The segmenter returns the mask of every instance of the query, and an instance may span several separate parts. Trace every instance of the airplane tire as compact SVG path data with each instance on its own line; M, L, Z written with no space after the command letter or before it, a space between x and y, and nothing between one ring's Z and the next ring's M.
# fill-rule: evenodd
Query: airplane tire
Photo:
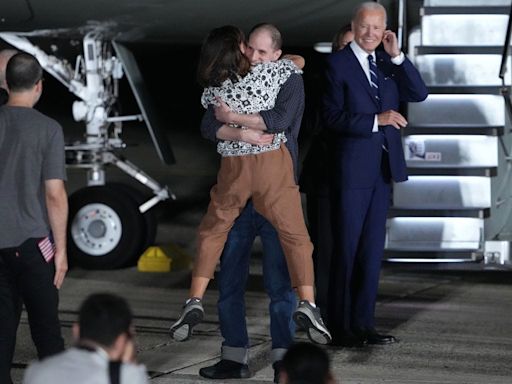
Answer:
M144 219L138 210L137 202L127 193L121 193L118 189L107 186L93 186L81 189L74 193L69 198L68 251L71 263L89 269L116 269L127 265L139 255L145 231Z
M144 229L141 243L141 247L136 257L130 262L134 265L137 261L140 255L150 246L154 244L157 230L157 218L154 209L151 209L142 214L144 222ZM129 185L122 183L108 183L107 186L116 189L121 193L125 193L129 196L136 202L138 206L148 200L148 198L144 193Z

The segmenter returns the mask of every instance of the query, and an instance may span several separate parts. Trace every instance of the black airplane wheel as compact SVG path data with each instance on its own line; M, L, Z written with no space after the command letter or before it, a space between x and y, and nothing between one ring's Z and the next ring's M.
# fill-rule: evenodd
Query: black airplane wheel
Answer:
M138 204L129 194L108 186L94 186L81 189L74 193L69 198L68 251L71 263L89 269L114 269L129 265L139 254L145 234L145 226L143 217L138 210Z
M154 209L151 209L142 214L141 214L144 221L144 229L141 243L141 247L139 253L141 254L150 246L154 244L156 236L157 228L157 218ZM117 190L121 193L125 193L133 199L139 207L143 203L148 200L147 195L135 188L129 185L121 183L108 183L107 186L113 188ZM132 261L136 262L138 259L138 257Z

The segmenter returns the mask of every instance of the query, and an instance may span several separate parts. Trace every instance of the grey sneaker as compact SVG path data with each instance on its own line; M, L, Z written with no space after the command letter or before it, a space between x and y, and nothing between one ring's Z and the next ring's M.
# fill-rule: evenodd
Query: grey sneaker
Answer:
M201 299L197 298L191 298L183 307L182 313L180 317L171 327L169 331L170 335L174 340L179 341L184 341L190 338L192 331L193 327L200 323L203 319L204 315L203 305L202 307Z
M306 331L309 338L312 342L319 344L329 344L332 340L330 333L324 324L321 317L319 308L314 308L308 301L304 300L299 302L299 304L293 315L293 319L298 327Z

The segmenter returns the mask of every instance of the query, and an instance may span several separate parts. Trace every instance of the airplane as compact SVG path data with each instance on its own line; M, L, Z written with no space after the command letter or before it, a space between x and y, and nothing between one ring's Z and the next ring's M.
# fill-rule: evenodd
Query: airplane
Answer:
M217 1L175 1L161 0L81 1L65 2L54 0L3 0L0 5L0 38L6 45L35 55L47 73L64 86L75 98L71 111L74 120L85 124L85 140L66 145L66 166L87 170L86 185L70 196L69 239L69 253L73 263L86 268L103 269L117 268L132 264L146 247L154 242L157 223L151 209L160 202L175 197L170 188L161 184L123 156L122 123L136 121L146 125L157 153L163 164L173 164L175 159L164 130L173 128L161 124L139 66L129 45L176 44L198 47L209 30L220 25L231 24L245 27L265 20L279 26L288 45L311 46L318 41L329 39L343 23L350 19L350 13L358 1L293 1L287 0L250 2L225 0ZM141 113L126 116L120 115L115 106L118 98L118 82L125 75ZM126 184L107 182L106 167L113 164L152 191L152 197L148 199L136 189ZM66 56L66 49L58 46L69 40L80 43L81 47L73 57ZM50 49L45 41L52 41Z
M318 41L330 40L336 30L349 21L354 7L362 1L354 0L318 0L312 1L298 0L268 0L252 1L220 0L121 0L117 1L81 0L72 1L50 0L2 0L0 7L0 31L29 31L47 29L75 29L93 23L108 24L118 40L130 41L158 42L199 45L211 28L227 24L237 25L244 29L262 21L271 22L279 26L287 45L296 46L311 46ZM393 13L395 8L394 2L388 0L380 2Z
M75 119L88 121L91 116L100 120L86 125L87 142L68 147L70 165L88 168L87 188L76 193L79 198L70 218L70 252L82 265L94 268L117 268L131 262L154 237L156 224L151 207L172 195L171 189L160 184L118 154L124 146L120 133L123 122L141 119L149 129L156 150L165 165L174 162L173 152L164 135L172 128L173 120L165 126L159 123L149 90L163 88L166 100L173 91L186 103L197 103L189 98L195 85L191 74L202 40L212 28L228 24L236 25L245 30L262 21L275 23L284 35L285 47L306 57L305 84L315 83L318 59L313 48L320 42L328 42L338 29L350 21L353 8L362 1L290 0L236 1L232 0L201 1L197 0L126 0L112 1L2 0L0 7L0 34L16 46L15 38L33 43L32 50L45 44L45 54L55 58L67 70L53 72L57 77L66 74L63 83L78 99L73 110ZM512 265L510 253L512 221L507 213L512 207L509 191L512 184L508 145L511 137L505 110L512 109L510 98L505 97L510 85L510 69L500 81L500 62L507 64L510 53L501 54L504 48L510 9L510 0L454 0L380 1L388 10L388 28L396 31L403 49L416 63L431 92L426 102L408 108L409 127L404 132L404 145L411 178L393 189L393 205L387 225L386 260L404 262L410 253L421 256L410 258L411 263L481 263L502 266ZM103 166L109 162L122 168L151 189L154 196L146 201L133 188L106 183ZM114 109L117 85L123 73L127 76L140 112L123 117ZM79 51L72 59L60 57L57 44L66 40ZM95 82L109 93L107 97L96 89L97 98L89 99L79 92ZM187 111L186 115L197 126L200 113ZM153 75L159 84L150 88L143 84ZM98 199L108 193L111 197L107 203ZM119 200L126 200L121 208L112 208ZM121 228L127 228L134 236L127 236ZM160 63L146 66L150 60ZM94 196L95 188L102 192Z

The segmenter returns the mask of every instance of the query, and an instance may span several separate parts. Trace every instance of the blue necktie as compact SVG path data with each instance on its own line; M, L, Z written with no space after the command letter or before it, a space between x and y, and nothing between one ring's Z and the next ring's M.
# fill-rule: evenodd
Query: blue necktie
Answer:
M374 95L377 100L380 101L379 92L378 82L377 71L377 66L374 60L372 55L368 55L369 66L370 78L370 84Z
M378 83L377 70L377 66L374 60L372 55L368 55L369 66L370 76L370 83L372 91L376 100L380 103L379 90ZM387 153L388 151L387 141L385 136L383 136L383 142L382 147Z

